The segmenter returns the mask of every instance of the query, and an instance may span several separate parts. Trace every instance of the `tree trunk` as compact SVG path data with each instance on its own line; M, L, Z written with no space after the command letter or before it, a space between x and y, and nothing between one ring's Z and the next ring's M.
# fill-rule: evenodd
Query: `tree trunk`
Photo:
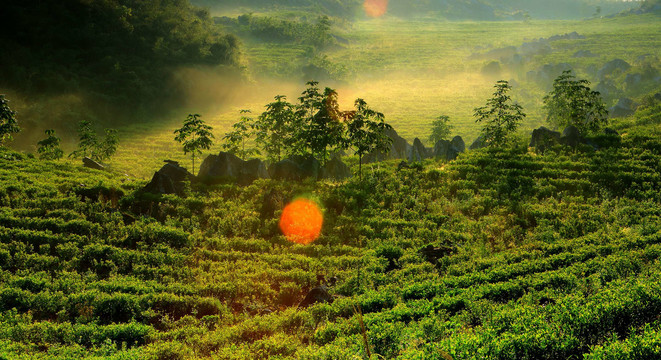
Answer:
M194 176L195 170L195 157L193 153L192 158L192 167L191 172Z
M359 155L359 181L362 182L362 155Z

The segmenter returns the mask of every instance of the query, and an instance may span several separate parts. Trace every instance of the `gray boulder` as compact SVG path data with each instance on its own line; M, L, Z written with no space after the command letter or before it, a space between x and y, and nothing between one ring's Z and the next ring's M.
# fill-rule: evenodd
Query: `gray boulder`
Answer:
M205 183L214 184L229 181L234 181L241 185L247 185L260 178L269 178L268 172L263 162L258 159L252 159L248 161L244 161L233 154L221 151L218 155L211 155L207 156L200 167L198 174L198 178Z
M600 93L603 99L612 99L616 98L621 91L614 85L612 81L606 80L605 81L601 81L595 86L594 90Z
M274 179L299 181L308 178L319 179L321 172L321 165L318 160L311 156L306 156L296 155L278 162L272 165L269 169L270 176Z
M634 114L637 106L631 99L627 98L620 98L617 104L609 109L609 117L611 118L626 117Z
M105 166L102 164L87 157L84 157L82 160L84 168L85 167L90 168L98 170L105 170Z
M434 157L437 159L448 161L456 159L460 152L458 148L449 140L439 140L435 145L433 151Z
M184 182L194 180L194 176L186 169L180 166L175 162L170 162L165 164L162 168L153 175L152 179L142 190L145 192L164 195L165 194L173 194L182 195L184 188Z
M530 144L529 147L534 147L543 151L551 145L560 141L561 135L559 132L550 130L542 125L540 128L533 130Z
M329 288L325 285L321 285L313 288L307 293L305 297L298 306L302 308L308 307L317 303L331 303L335 300L329 292Z
M459 153L461 153L465 152L466 148L464 140L460 137L462 136L455 136L451 141L452 145L457 149Z
M469 150L473 150L482 148L486 147L486 143L484 141L484 137L485 136L481 135L476 139L475 139L471 145L469 146Z
M425 147L419 139L420 138L415 138L412 147L411 145L410 151L407 157L409 162L420 162L426 159L431 157L430 150Z
M333 180L338 181L346 179L352 176L350 169L346 164L342 162L341 158L338 156L336 156L331 158L321 169L321 179Z
M243 163L238 176L237 182L242 185L247 185L253 182L258 179L266 179L270 178L267 168L264 162L259 159L251 159Z
M625 61L621 59L614 59L605 64L597 73L597 77L602 80L606 77L615 73L618 71L622 72L627 70L631 68L631 65Z
M269 173L271 178L279 180L293 180L297 181L301 179L300 169L297 163L289 159L285 159L275 163L269 167Z
M568 146L575 147L582 143L583 139L578 129L574 126L570 125L564 129L561 137L560 138L560 143Z
M387 154L380 152L375 152L367 154L363 157L363 163L369 163L379 161L394 159L407 159L410 152L411 145L402 137L398 135L394 129L386 129L385 133L392 141L390 146L390 150Z

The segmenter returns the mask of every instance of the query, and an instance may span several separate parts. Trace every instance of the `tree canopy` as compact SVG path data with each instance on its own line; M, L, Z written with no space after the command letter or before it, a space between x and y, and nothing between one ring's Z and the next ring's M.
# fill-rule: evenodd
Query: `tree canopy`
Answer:
M199 114L189 114L182 127L174 131L176 141L182 144L182 149L185 154L191 153L192 161L191 173L195 171L195 158L196 154L201 154L201 150L208 150L213 144L214 135L211 133L212 127L205 124L205 122L201 119Z
M511 134L515 131L526 116L520 105L513 103L508 93L511 88L508 82L500 79L494 87L496 89L492 98L488 99L486 105L475 109L476 122L483 122L482 135L486 144L490 146L502 146L506 144Z
M94 101L136 111L136 107L152 104L161 108L177 95L177 88L170 85L170 74L175 67L197 65L234 65L238 56L238 41L234 36L220 33L214 25L207 11L194 7L186 0L167 0L149 1L133 0L67 1L3 0L0 17L0 87L10 88L30 96L83 92Z
M16 112L11 109L8 104L9 102L5 97L5 95L0 95L0 145L3 145L6 140L12 140L12 133L18 133L20 130L20 128L15 117Z
M567 70L554 80L552 91L544 97L544 108L547 113L547 120L553 125L559 127L574 126L583 134L595 132L607 123L608 119L608 112L604 104L599 92L591 90L589 87L590 81L583 79L576 79L571 70Z

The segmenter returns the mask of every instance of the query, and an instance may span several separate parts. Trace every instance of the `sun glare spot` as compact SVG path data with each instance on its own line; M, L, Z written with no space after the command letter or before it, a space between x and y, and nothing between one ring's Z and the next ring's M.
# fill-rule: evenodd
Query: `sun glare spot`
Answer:
M319 207L314 201L307 199L297 199L284 208L280 221L280 229L289 241L305 245L312 243L319 237L323 222L323 215Z
M367 15L371 17L380 17L384 15L387 11L388 5L388 0L365 0L363 6Z

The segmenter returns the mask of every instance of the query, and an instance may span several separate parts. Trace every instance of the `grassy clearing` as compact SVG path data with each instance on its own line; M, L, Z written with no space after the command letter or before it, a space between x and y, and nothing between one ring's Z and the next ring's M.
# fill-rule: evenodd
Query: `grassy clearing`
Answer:
M349 45L326 52L332 62L348 70L345 82L329 84L338 89L342 107L349 108L357 97L363 98L373 107L382 112L399 133L410 141L417 136L426 141L432 119L442 114L450 115L456 133L470 142L478 135L479 127L474 123L473 108L482 105L491 94L493 85L499 77L481 75L481 68L492 59L471 58L471 54L483 54L490 50L507 46L518 46L527 41L575 31L587 38L578 40L563 40L551 42L552 53L533 57L516 71L504 71L500 78L516 80L513 98L522 104L528 116L521 132L526 132L544 123L540 109L541 101L547 90L526 81L526 71L537 69L545 64L566 62L576 69L578 75L596 82L589 69L600 66L617 57L635 65L639 55L648 54L661 58L661 29L658 25L658 17L646 15L582 21L479 22L406 21L388 18L357 22L342 31L342 36L349 40ZM198 74L200 89L191 89L191 98L213 99L220 105L209 108L202 107L204 101L187 103L185 108L172 114L170 120L160 123L138 124L121 129L122 143L112 165L121 171L146 179L164 158L179 159L185 164L190 163L179 151L171 133L189 113L199 113L213 126L218 141L239 117L239 109L251 109L256 116L276 94L284 94L294 101L305 86L291 65L305 53L305 49L295 46L245 41L244 61L251 71L252 83L247 85L225 84L221 77L213 78ZM591 50L597 57L573 58L572 54L581 49ZM613 80L622 81L624 74ZM217 152L220 146L215 146L212 152Z

